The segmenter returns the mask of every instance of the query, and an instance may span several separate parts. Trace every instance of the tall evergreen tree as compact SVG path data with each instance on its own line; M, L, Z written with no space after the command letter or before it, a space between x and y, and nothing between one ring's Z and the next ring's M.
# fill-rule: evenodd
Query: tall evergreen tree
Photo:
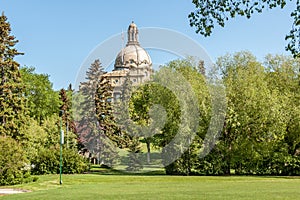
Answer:
M77 140L75 123L74 122L72 112L72 103L70 99L72 96L72 92L73 92L71 87L69 87L68 90L62 89L61 89L59 93L61 102L60 110L64 111L63 112L62 117L63 124L66 130L66 136L65 138L67 147L76 147L77 144L76 140Z
M112 93L112 88L108 79L103 76L102 76L99 81L96 92L95 97L95 101L96 113L97 119L101 128L106 134L107 135L109 135L112 130L111 129L113 125L112 106L111 107Z
M10 35L11 30L9 22L7 22L7 18L3 12L0 18L0 135L11 136L15 139L19 139L22 138L22 133L20 133L20 128L25 121L25 116L26 110L25 103L25 99L23 95L24 89L21 78L19 70L19 65L14 59L15 56L22 54L16 50L14 46L15 46L18 41L14 36Z
M111 93L110 84L106 82L103 76L105 72L99 60L95 60L91 65L86 74L87 81L80 84L80 94L84 98L80 104L80 111L81 109L79 124L78 129L80 137L80 142L91 152L94 157L97 157L98 162L104 164L108 165L112 165L114 160L116 156L116 153L109 139L106 135L112 135L113 130L112 125L111 108L108 102L111 98Z
M117 152L114 145L119 143L120 139L116 133L117 129L114 121L112 109L112 87L109 81L105 76L101 76L100 80L99 80L96 92L95 97L96 117L99 124L100 132L99 136L98 149L99 161L107 165L112 166L117 157Z
M75 109L79 115L78 124L77 128L80 139L80 141L91 153L95 155L97 150L96 145L97 147L97 136L100 130L98 125L96 116L95 99L95 94L98 86L98 82L103 74L105 73L103 68L101 65L100 60L96 59L89 68L86 73L86 81L80 83L79 91L79 95L83 98L79 105Z

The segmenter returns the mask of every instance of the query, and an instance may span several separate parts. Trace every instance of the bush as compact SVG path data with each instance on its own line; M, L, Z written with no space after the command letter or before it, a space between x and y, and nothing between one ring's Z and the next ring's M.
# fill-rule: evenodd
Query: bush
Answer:
M59 151L53 147L49 149L40 149L36 157L33 158L32 163L33 167L31 171L33 175L34 174L39 175L50 174L54 174L59 172L59 157L56 156L60 154L56 152Z
M63 165L62 172L66 174L82 173L87 171L89 169L89 165L86 159L82 156L78 154L78 153L71 149L65 149L63 152Z
M23 150L21 145L16 141L10 137L6 137L0 136L0 153L1 151L0 158L0 185L10 185L19 184L24 182L28 182L30 178L30 168L27 163L29 162L26 158L25 153Z
M40 150L36 158L34 158L32 162L33 166L32 173L37 175L50 174L54 174L59 173L60 157L60 153L59 148L52 147L49 149L44 149ZM88 170L88 165L86 160L75 151L72 149L63 149L63 163L62 172L66 174L82 173Z

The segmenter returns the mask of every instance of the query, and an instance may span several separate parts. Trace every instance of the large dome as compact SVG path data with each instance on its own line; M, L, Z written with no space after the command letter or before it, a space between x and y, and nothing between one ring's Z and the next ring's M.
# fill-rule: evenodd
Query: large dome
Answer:
M115 66L115 70L130 68L136 68L149 66L153 65L150 57L148 53L139 45L138 38L138 30L136 25L133 22L129 25L128 30L128 40L125 48L122 49L118 54L116 58L114 68Z
M149 55L143 48L138 45L136 45L132 44L127 46L119 52L116 58L115 63L115 68L119 68L117 67L124 68L139 67L150 66L152 63L151 59Z

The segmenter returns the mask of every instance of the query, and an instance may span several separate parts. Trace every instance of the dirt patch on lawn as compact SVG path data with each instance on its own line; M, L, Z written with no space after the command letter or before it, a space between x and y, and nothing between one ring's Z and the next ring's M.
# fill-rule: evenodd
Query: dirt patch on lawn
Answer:
M20 189L5 188L0 188L0 196L2 196L12 194L17 194L22 193L29 192L31 191Z

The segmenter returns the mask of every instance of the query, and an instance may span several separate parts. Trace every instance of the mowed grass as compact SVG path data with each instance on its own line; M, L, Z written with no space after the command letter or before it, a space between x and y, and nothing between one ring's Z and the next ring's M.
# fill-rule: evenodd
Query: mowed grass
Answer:
M33 183L13 186L13 188L18 188L31 190L31 192L20 194L8 195L0 197L1 200L12 200L16 199L29 200L68 199L132 199L231 199L300 199L300 177L263 177L241 176L216 177L198 176L192 176L188 177L180 176L152 175L115 175L83 174L81 175L63 175L63 185L59 185L59 175L53 175L39 176L39 180Z

